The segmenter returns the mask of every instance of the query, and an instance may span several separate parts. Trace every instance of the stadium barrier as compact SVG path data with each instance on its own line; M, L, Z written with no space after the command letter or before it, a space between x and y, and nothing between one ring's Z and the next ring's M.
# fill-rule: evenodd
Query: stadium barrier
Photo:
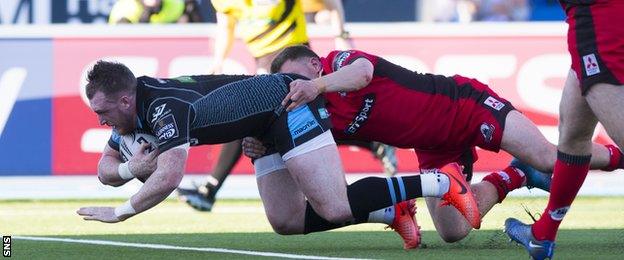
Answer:
M138 75L169 77L192 74L202 74L211 62L211 48L215 29L213 24L160 26L146 25L132 25L112 27L101 25L72 25L6 26L0 27L0 175L93 175L101 152L110 134L110 129L98 125L96 116L90 111L83 93L86 70L98 59L116 60L125 63ZM550 140L557 141L558 106L564 80L570 64L565 37L566 24L559 23L509 23L435 24L400 23L376 24L349 24L348 29L353 37L356 48L378 55L412 70L449 75L458 74L476 78L489 85L532 119ZM353 147L340 147L346 172L381 172L381 166L370 154ZM192 149L187 170L191 173L206 173L212 168L218 154L219 146L204 146ZM254 62L242 42L237 41L225 66L225 72L238 74L254 72ZM326 26L310 26L311 45L321 56L333 48L333 38ZM506 154L498 155L480 150L476 171L488 171L503 168L511 157ZM418 165L412 150L401 150L397 153L399 160L399 170L403 172L417 172ZM234 169L235 173L250 174L253 170L248 159L242 159ZM595 135L598 142L610 142L604 130L600 126Z

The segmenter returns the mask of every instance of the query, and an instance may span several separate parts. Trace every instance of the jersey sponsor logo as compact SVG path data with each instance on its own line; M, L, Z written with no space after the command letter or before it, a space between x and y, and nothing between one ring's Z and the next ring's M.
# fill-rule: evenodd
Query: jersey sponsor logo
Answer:
M570 206L566 206L566 207L557 208L557 209L549 211L550 218L556 221L562 221L567 212L570 208Z
M365 96L358 114L354 118L352 122L348 125L344 131L347 135L351 135L356 133L368 119L370 117L371 111L374 105L375 101L375 94L367 94Z
M490 96L483 102L488 106L494 108L495 110L500 111L505 105L504 103L491 96Z
M583 61L585 69L587 76L591 76L600 73L600 68L598 64L596 57L594 53L583 56Z
M167 141L179 136L179 132L174 116L170 114L164 117L159 121L155 124L154 131L158 139L159 145Z
M152 118L151 123L153 123L157 121L160 118L168 114L168 113L172 111L170 109L166 111L165 112L166 103L162 104L155 108L155 112L152 114Z
M484 138L484 140L487 144L488 143L492 140L495 129L494 125L485 122L481 124L480 129L481 132Z
M291 136L293 140L307 133L320 125L318 123L308 106L303 106L288 113L288 126Z
M334 59L332 66L333 71L337 71L339 69L345 65L343 64L346 60L351 54L351 52L349 51L342 51L335 56Z
M319 108L318 110L320 118L323 119L329 118L330 114L328 110L325 108Z

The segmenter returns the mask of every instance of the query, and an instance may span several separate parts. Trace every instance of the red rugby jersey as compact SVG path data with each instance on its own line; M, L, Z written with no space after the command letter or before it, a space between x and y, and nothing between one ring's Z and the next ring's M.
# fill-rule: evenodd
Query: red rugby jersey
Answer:
M470 88L459 87L453 78L438 75L417 73L387 61L383 58L355 50L348 51L334 51L322 60L324 74L329 74L360 58L368 59L374 66L374 75L369 85L357 91L326 93L327 108L331 116L334 136L339 139L372 140L403 148L415 148L423 150L434 150L457 145L454 140L461 142L466 139L461 129L466 127L470 119L467 113L459 113L465 109L469 110L475 107L475 92Z

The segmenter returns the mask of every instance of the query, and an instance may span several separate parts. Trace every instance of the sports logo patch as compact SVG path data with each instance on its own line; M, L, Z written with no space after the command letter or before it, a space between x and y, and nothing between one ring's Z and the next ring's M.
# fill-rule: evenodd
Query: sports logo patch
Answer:
M488 143L492 140L495 129L494 125L485 122L481 124L480 129L486 143Z
M159 145L167 141L175 138L179 136L179 132L174 116L171 114L164 117L154 125L154 132L157 136Z
M484 102L484 104L493 108L498 111L500 111L505 105L504 103L491 96L489 96Z
M551 218L552 219L556 221L562 221L567 212L570 208L570 206L566 206L568 207L562 207L548 212Z
M600 67L599 67L597 59L593 53L583 56L583 60L584 66L586 73L587 76L591 76L600 73Z
M154 113L152 114L152 118L151 123L153 123L163 116L170 113L171 111L171 109L165 111L166 103L163 104L156 107Z
M333 71L336 71L345 65L346 64L343 64L351 54L351 52L349 51L342 51L335 56L333 61L332 66Z

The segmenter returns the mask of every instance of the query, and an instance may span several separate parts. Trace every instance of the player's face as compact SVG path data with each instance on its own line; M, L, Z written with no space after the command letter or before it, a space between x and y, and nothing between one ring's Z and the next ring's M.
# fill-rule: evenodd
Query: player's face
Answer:
M132 111L133 107L130 103L129 97L124 95L115 95L107 96L103 93L98 91L94 95L90 101L90 105L92 109L98 116L98 120L100 124L109 126L116 130L118 133L122 135L131 133L136 127L134 110Z
M280 72L285 73L292 73L301 75L306 77L312 79L316 78L320 76L320 72L322 68L319 60L315 58L304 57L294 60L288 60L281 66Z

